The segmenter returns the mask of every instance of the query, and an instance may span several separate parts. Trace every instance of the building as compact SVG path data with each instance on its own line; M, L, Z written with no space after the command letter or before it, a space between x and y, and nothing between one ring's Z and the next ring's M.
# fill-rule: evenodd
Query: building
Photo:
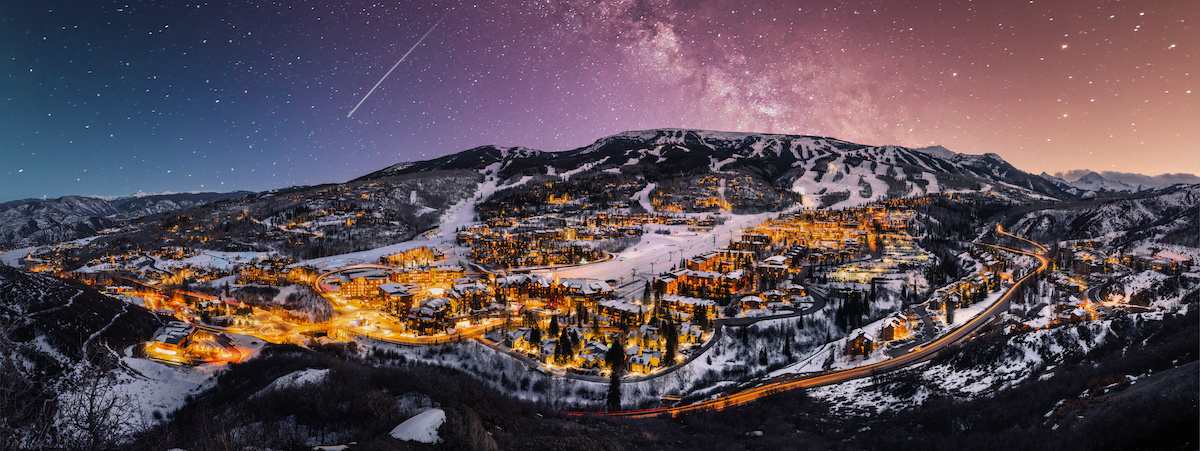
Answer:
M411 307L407 318L409 322L409 327L423 334L427 334L433 331L441 329L444 325L450 305L450 299L443 297L421 300L418 305Z
M587 279L561 279L558 283L562 294L567 301L574 303L584 303L585 305L594 306L601 300L608 299L614 296L614 289L606 282L601 280Z
M686 321L694 318L697 313L701 313L708 318L714 318L717 314L717 306L716 302L710 299L705 299L676 295L664 295L660 301L660 305L665 309L671 312L676 317Z
M381 304L381 309L388 313L398 316L403 316L407 314L415 303L419 301L418 297L421 290L420 286L413 284L383 283L379 285Z
M879 333L879 339L882 341L893 341L908 338L910 332L907 318L898 314L888 318L884 322L884 324Z
M865 357L870 355L875 349L875 342L868 337L860 329L853 337L847 340L846 345L845 353L847 357L860 356Z
M189 339L191 335L196 329L193 325L177 321L173 321L155 331L154 337L147 348L152 357L157 355L164 356L168 360L182 359L189 343Z
M646 307L619 300L606 300L599 302L598 315L598 319L609 324L637 325L643 322L648 311Z
M384 269L368 268L370 269L363 269L344 271L340 274L341 286L341 294L343 297L360 298L367 298L379 295L378 287L382 284L389 282L391 275L391 271Z

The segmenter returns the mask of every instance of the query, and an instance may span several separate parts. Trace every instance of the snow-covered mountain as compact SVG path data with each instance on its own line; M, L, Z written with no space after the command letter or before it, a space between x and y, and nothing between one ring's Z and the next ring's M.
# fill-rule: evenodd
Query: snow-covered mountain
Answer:
M1040 177L1053 183L1075 197L1088 198L1108 194L1128 194L1158 192L1162 192L1196 183L1196 177L1188 174L1165 174L1153 177L1136 174L1115 172L1102 174L1093 171L1089 171L1074 181L1067 181L1066 179L1042 172Z
M0 203L0 249L39 245L69 240L94 234L100 230L112 227L124 219L132 218L175 210L243 196L250 193L240 191L227 193L184 193L149 195L136 195L108 199L95 197L67 196L54 199L27 199Z
M1099 194L1110 193L1135 193L1160 189L1165 187L1157 187L1137 185L1132 185L1116 180L1110 180L1095 172L1090 172L1073 182L1069 182L1062 178L1047 174L1043 172L1040 176L1060 187L1065 191L1079 197L1093 197Z
M1200 248L1200 185L1191 185L1158 193L1107 200L1085 200L1028 213L1010 228L1014 233L1037 240L1050 241L1069 239L1111 238L1118 245L1130 244L1145 240Z
M358 180L371 180L394 175L441 169L465 169L480 170L495 164L497 174L502 181L519 176L551 176L570 177L605 172L643 176L650 182L717 172L737 172L755 176L772 185L818 199L825 205L851 205L886 198L968 190L1009 189L1049 197L1067 197L1071 195L1051 181L1019 170L995 154L973 155L955 153L941 147L915 149L898 146L869 146L826 137L812 136L671 129L626 132L602 138L588 146L560 152L544 152L530 149L484 146L432 160L401 163L364 176Z

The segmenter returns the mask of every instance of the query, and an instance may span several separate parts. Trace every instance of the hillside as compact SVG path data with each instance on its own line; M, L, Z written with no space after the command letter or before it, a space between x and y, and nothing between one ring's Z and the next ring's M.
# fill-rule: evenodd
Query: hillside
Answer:
M107 296L86 285L6 266L0 266L0 323L8 339L15 343L22 359L33 362L50 363L55 367L65 366L94 353L118 352L125 347L145 340L160 324L158 318L149 311Z
M1200 247L1200 185L1191 185L1156 194L1087 202L1066 203L1028 213L1015 222L1011 228L1015 233L1041 241L1103 238L1113 240L1114 245L1121 246L1146 241L1195 247Z
M271 252L293 257L310 258L379 247L408 240L439 223L442 213L452 206L475 195L483 176L477 173L464 171L435 171L429 173L411 174L370 181L294 188L258 193L238 198L146 216L126 222L122 230L102 236L86 247L72 251L71 261L81 263L103 254L173 246L235 252Z
M144 195L107 199L94 197L70 196L47 200L27 199L0 203L0 249L42 245L94 235L99 231L119 225L122 220L175 210L243 196L249 192L232 192L228 193L195 193Z

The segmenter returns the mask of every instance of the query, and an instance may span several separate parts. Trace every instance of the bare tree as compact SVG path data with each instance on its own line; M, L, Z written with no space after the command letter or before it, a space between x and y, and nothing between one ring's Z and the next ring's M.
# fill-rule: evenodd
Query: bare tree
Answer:
M85 361L78 366L74 374L65 377L60 385L61 390L59 412L62 439L69 448L90 450L109 449L121 443L134 428L140 415L129 396L116 391L119 382L115 372L103 364L93 364Z
M52 445L52 437L54 409L53 397L47 393L46 377L29 369L23 364L20 351L20 345L10 340L8 328L0 326L0 450L38 449Z

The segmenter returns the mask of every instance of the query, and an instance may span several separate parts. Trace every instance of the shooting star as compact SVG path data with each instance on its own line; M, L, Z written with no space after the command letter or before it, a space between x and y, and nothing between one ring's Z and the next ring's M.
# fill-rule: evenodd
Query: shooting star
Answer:
M346 118L350 118L361 105L400 64L423 42L423 40L448 16L449 12L448 10L434 25L423 35L421 37L383 76L368 92L348 114Z

